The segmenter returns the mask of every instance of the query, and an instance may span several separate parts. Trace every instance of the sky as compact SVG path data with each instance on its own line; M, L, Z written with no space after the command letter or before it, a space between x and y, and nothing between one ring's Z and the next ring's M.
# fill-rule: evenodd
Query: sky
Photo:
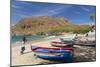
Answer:
M72 23L77 24L93 24L96 22L92 20L89 18L90 15L96 12L96 10L95 12L96 8L95 6L81 5L64 4L46 3L32 2L28 2L22 1L24 2L18 1L12 1L11 6L11 21L12 25L16 25L14 24L18 23L18 21L25 17L38 16L49 16L57 18L64 17L64 18Z

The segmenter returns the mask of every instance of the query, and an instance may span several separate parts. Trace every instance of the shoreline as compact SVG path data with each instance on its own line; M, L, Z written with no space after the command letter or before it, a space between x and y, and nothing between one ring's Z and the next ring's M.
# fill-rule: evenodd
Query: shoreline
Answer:
M47 41L52 39L56 39L62 36L62 35L58 36L51 36L45 37L41 39L39 39L28 41L27 40L26 45L32 43L38 43L36 42L40 43L39 42ZM22 45L22 41L18 41L13 43L12 41L11 45L12 47L16 46L20 46L21 43Z

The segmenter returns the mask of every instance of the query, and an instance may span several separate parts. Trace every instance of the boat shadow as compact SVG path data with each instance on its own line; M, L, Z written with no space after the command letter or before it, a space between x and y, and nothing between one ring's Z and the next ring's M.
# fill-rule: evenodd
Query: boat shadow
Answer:
M64 58L66 59L55 59L57 58L53 59L48 59L40 58L44 60L49 60L50 62L59 63L72 63L73 61L72 57L71 59L66 58L68 59Z
M33 52L31 51L27 51L29 52L25 52L22 54L27 54Z

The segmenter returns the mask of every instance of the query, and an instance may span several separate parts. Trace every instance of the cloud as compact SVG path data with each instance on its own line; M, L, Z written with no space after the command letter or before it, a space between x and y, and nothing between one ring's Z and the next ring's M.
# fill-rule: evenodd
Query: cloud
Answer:
M41 11L34 14L32 15L37 16L46 16L44 15L51 16L56 15L62 12L63 10L68 8L72 6L64 6L57 8L57 7L52 9L48 8L49 9L45 9Z
M81 7L81 9L83 9L85 11L90 12L90 10L89 9L85 7Z
M22 8L18 6L13 4L12 7L13 8L19 8L17 9Z

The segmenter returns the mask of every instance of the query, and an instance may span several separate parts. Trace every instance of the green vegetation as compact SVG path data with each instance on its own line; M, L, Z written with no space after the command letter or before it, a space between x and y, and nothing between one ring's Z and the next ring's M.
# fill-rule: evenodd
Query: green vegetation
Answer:
M45 32L37 32L36 35L45 35Z

